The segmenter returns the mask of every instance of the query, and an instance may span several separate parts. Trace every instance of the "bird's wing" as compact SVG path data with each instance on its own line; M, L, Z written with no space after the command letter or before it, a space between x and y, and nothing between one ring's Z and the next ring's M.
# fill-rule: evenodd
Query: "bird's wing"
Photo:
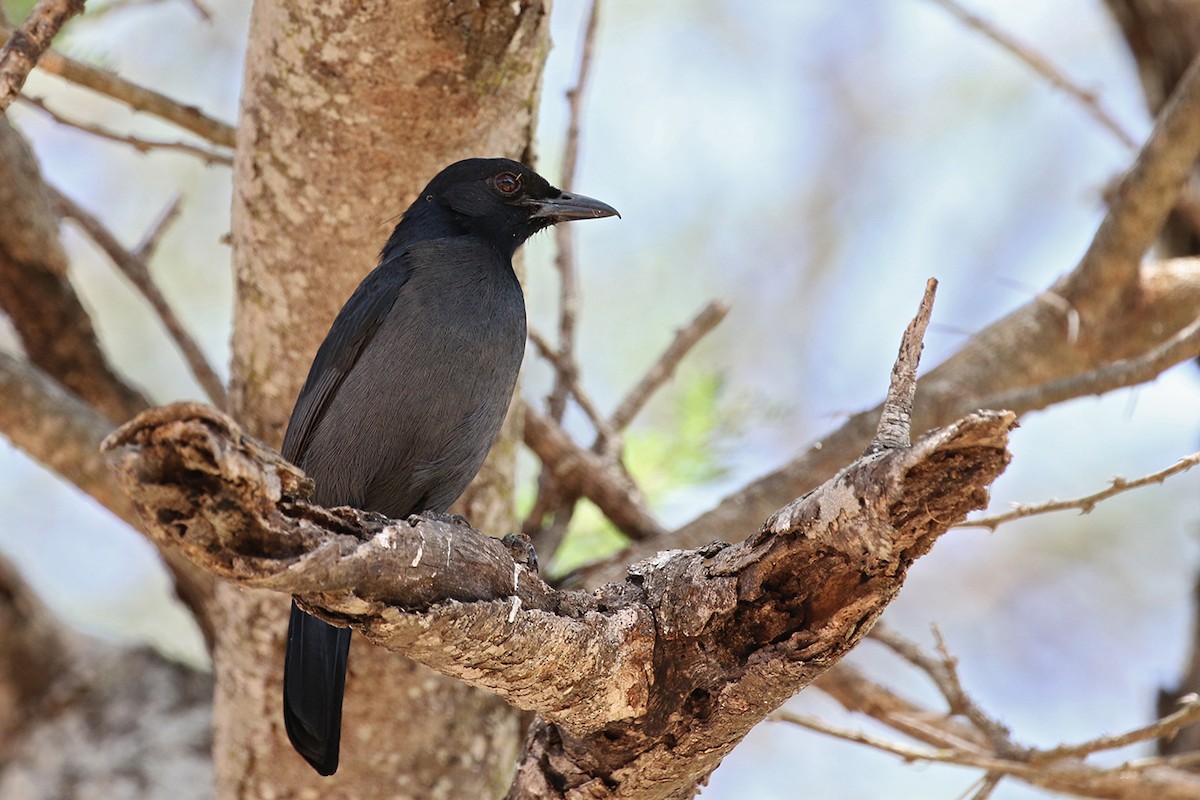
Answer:
M299 394L286 431L281 453L295 463L305 452L309 441L329 403L394 304L400 290L411 274L411 263L407 253L402 253L383 262L363 280L339 313L315 357L304 385Z

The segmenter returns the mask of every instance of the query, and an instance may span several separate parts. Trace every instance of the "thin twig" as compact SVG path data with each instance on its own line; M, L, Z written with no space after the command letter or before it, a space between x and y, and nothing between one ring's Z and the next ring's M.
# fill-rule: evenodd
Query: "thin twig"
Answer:
M916 388L916 374L924 344L923 340L931 315L937 287L937 280L929 278L917 313L904 332L898 355L893 367L885 400L882 407L875 437L866 449L868 453L881 450L908 447L910 443L911 417Z
M1113 390L1148 382L1170 367L1200 355L1200 318L1152 350L1138 357L1111 362L1093 371L995 395L978 404L981 408L1004 409L1020 408L1026 412L1039 410L1060 402L1088 395L1100 395Z
M1181 699L1179 710L1148 725L1115 735L1103 736L1072 745L1061 745L1050 749L1031 751L1031 761L1052 761L1064 758L1083 757L1100 751L1120 748L1157 738L1168 737L1187 725L1200 720L1200 699L1194 694Z
M882 751L897 755L907 761L928 761L945 762L961 764L969 751L953 749L931 750L904 745L865 733L835 726L815 717L795 714L784 710L778 710L766 718L770 721L784 722L847 741L866 745Z
M1165 756L1140 759L1110 768L1090 766L1081 759L1095 748L1082 753L1073 747L1031 750L1010 758L989 751L987 743L977 740L975 731L963 727L959 720L922 708L882 686L867 679L843 662L834 667L814 683L850 711L864 713L882 723L937 749L927 750L832 726L820 720L779 711L767 719L791 723L900 756L909 761L919 760L958 764L982 769L991 774L1017 777L1033 785L1080 796L1112 798L1173 797L1196 797L1196 777L1184 769L1188 764ZM1188 723L1190 711L1171 715L1166 722L1105 739L1100 749L1108 749L1174 732ZM1130 782L1145 781L1138 792ZM924 724L915 726L910 723L913 718L924 720Z
M574 252L574 226L561 225L554 228L557 252L555 262L559 277L558 361L564 366L557 370L552 388L547 400L549 414L554 421L561 423L565 410L568 385L577 375L574 353L574 344L579 306L577 268ZM588 11L575 83L566 95L569 109L568 126L560 186L566 192L572 191L577 171L583 97L590 72L599 15L599 0L592 0Z
M100 248L148 301L179 348L192 373L213 404L224 409L226 402L226 393L222 381L208 362L201 349L182 324L150 275L146 262L121 245L114 235L97 219L64 194L47 186L62 215L75 221Z
M955 0L931 0L967 26L982 34L1018 59L1056 88L1076 100L1087 113L1126 147L1134 149L1137 145L1135 140L1104 107L1097 93L1082 88L1068 78L1047 58L991 22L966 9Z
M575 339L579 306L577 270L574 248L574 226L560 225L555 227L556 256L555 265L559 278L558 348L554 362L555 374L546 402L550 421L557 424L562 422L570 386L578 386L578 367L575 357ZM522 531L534 538L537 548L552 557L565 534L579 496L563 490L552 477L552 466L544 463L533 508L522 524ZM573 189L577 168L583 98L590 70L599 15L599 0L591 0L580 47L580 57L574 86L567 92L568 110L568 125L560 187L567 192ZM620 449L617 442L607 440L611 428L597 425L597 438L603 440L605 451ZM546 516L553 514L553 523L548 530L543 524Z
M957 660L949 651L938 627L934 624L931 628L940 658L941 670L944 680L939 686L950 705L951 711L963 715L982 732L997 753L1007 758L1023 756L1028 750L1015 744L1008 727L985 712L963 688L957 669Z
M140 6L153 5L164 1L162 0L115 0L107 4L89 12L89 18L93 20L115 12L128 10ZM212 11L198 0L184 0L185 4L191 7L196 14L204 21L211 23L213 19Z
M208 116L194 106L188 105L155 91L133 83L110 72L89 66L52 50L47 50L42 53L37 65L39 69L118 101L134 110L150 114L173 124L219 146L231 148L235 146L235 129L230 125ZM12 28L0 27L0 42L7 41L13 33Z
M83 11L84 0L40 0L19 27L9 35L0 51L0 115L4 112L20 93L29 74L67 20Z
M182 206L182 196L177 196L164 210L157 219L147 231L142 240L132 252L136 258L146 264L151 262L164 234L173 222L178 219Z
M186 4L190 6L205 22L212 22L214 17L212 10L204 3L199 0L185 0Z
M528 337L543 358L547 360L559 374L567 376L567 384L571 394L596 430L598 436L603 439L615 442L619 441L619 435L599 411L580 383L578 374L574 371L568 371L561 360L561 354L550 345L538 330L530 326L528 330Z
M938 659L929 655L915 643L884 625L878 623L868 635L922 671L930 678L941 693L949 706L950 713L966 717L987 739L994 751L1006 757L1019 757L1027 751L1014 743L1007 727L987 714L964 690L957 672L957 660L949 653L936 625L933 629L939 653Z
M965 521L955 527L985 527L993 531L1001 524L1017 519L1066 510L1078 510L1082 514L1089 514L1098 503L1120 494L1152 484L1161 484L1168 478L1186 471L1200 463L1200 453L1195 453L1178 460L1174 465L1136 479L1130 480L1118 476L1112 479L1110 486L1097 492L1070 500L1051 500L1033 504L1017 504L1009 512Z
M629 425L653 394L670 379L682 360L702 338L714 329L726 316L731 308L723 301L715 300L709 302L687 325L677 330L674 339L645 373L641 379L627 394L610 418L610 423L615 430L622 431Z
M232 155L208 149L182 141L147 140L133 135L115 133L97 125L71 120L48 106L43 99L23 95L21 100L39 109L58 123L106 140L126 144L143 154L147 154L155 150L171 150L198 156L207 164L232 165Z
M987 772L977 783L978 789L971 795L971 800L987 800L991 797L1003 778L1002 774L995 772Z

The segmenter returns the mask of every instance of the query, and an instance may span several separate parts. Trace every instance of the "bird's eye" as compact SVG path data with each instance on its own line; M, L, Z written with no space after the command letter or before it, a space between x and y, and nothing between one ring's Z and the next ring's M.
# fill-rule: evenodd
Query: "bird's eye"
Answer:
M503 195L510 196L519 191L521 187L521 179L520 175L508 172L497 175L492 181L494 188Z

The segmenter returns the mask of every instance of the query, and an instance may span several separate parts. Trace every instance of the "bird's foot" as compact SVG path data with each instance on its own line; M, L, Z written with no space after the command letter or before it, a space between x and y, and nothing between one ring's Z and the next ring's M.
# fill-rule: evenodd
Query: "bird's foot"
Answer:
M509 533L500 540L508 550L515 563L523 565L536 574L539 566L538 558L530 538L523 533Z
M409 517L410 521L416 518L448 524L466 527L471 527L469 520L464 516L457 514L448 514L431 510L427 510L419 514L413 515Z

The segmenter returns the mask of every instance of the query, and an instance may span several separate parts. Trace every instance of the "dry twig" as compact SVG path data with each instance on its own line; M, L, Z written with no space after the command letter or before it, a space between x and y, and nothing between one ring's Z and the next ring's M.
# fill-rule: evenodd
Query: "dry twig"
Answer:
M994 775L1014 776L1041 788L1080 796L1124 800L1189 800L1200 794L1200 777L1168 757L1138 759L1110 769L1086 764L1081 756L1126 745L1157 736L1170 735L1197 718L1196 703L1153 724L1124 734L1044 750L1018 749L1012 757L994 751L981 732L955 718L926 709L867 679L843 662L831 669L814 684L850 710L866 714L884 724L937 749L927 750L832 726L812 718L780 712L771 717L899 755L907 761L921 760L975 767Z
M64 194L48 186L62 215L75 221L102 250L148 301L179 348L192 373L211 401L219 407L225 407L226 395L223 383L210 364L199 346L187 331L151 277L146 261L124 247L101 222ZM161 228L161 220L151 229ZM153 236L146 241L155 241Z
M985 736L995 752L1006 757L1020 757L1024 750L1013 742L1008 728L985 712L964 689L958 676L956 659L950 654L936 626L932 629L940 656L935 658L927 654L913 642L881 624L873 628L869 636L884 645L926 674L933 682L947 702L950 713L964 716Z
M653 394L670 379L682 360L704 336L711 332L729 313L729 305L723 301L715 300L709 302L689 323L677 331L672 341L645 373L641 379L627 394L610 418L611 425L618 431L624 430L642 409Z
M937 286L937 279L929 278L917 314L904 332L899 354L894 366L874 439L866 449L868 453L894 448L910 446L910 424L917 380L916 375L923 346L923 339L930 319Z
M77 121L67 118L47 105L44 99L25 95L21 97L26 103L39 109L57 123L106 140L129 145L141 154L147 154L157 150L176 151L199 157L208 165L217 164L231 166L233 161L232 155L208 149L183 141L166 141L145 139L129 134L119 134L95 124Z
M560 376L565 379L567 387L581 409L591 422L600 438L614 442L619 441L619 435L599 411L590 397L582 387L577 370L572 369L562 361L562 354L554 349L538 330L530 326L527 332L528 337L543 358L547 360Z
M550 473L550 477L563 492L586 497L594 502L618 530L635 540L658 537L665 531L647 508L638 487L610 460L577 446L561 428L527 402L522 402L524 441Z
M1112 479L1110 486L1097 492L1070 500L1051 500L1040 503L1015 505L1009 512L967 520L956 527L984 527L994 531L1000 525L1013 520L1054 512L1074 509L1083 514L1089 514L1098 503L1125 492L1153 484L1162 484L1167 478L1187 471L1200 462L1200 453L1195 453L1178 460L1174 465L1136 479L1130 480L1118 476Z
M185 104L151 89L135 84L110 72L92 67L63 55L51 49L42 53L38 63L38 69L121 102L134 110L150 114L171 123L216 145L231 148L235 146L235 131L233 126L208 116L196 107ZM6 41L15 33L12 29L0 26L0 41Z
M561 225L554 228L557 251L555 262L560 281L558 341L558 360L564 367L557 369L554 384L547 400L549 413L555 422L561 422L564 415L568 385L577 375L574 353L574 343L578 310L578 290L577 265L574 253L574 227ZM577 171L583 97L590 71L599 16L599 0L591 0L581 44L581 51L575 84L567 93L569 111L566 141L560 185L563 191L572 192Z
M1200 355L1200 318L1151 350L1135 358L1124 359L1106 364L1092 371L992 396L981 403L981 407L1019 409L1024 413L1042 409L1059 402L1089 395L1097 395L1150 381L1169 368Z
M1051 761L1063 758L1086 756L1101 751L1121 748L1134 744L1159 738L1167 738L1185 726L1200 721L1200 699L1195 695L1190 695L1181 699L1179 710L1152 723L1117 735L1103 736L1071 745L1061 745L1052 749L1032 751L1029 759L1033 761Z
M10 34L0 51L0 115L4 112L20 93L30 72L67 20L83 11L84 0L40 0L19 27Z
M967 26L979 32L1024 63L1053 86L1077 101L1089 115L1126 147L1134 149L1137 145L1135 140L1104 107L1097 93L1082 88L1068 78L1047 58L991 22L966 9L955 0L931 0Z

